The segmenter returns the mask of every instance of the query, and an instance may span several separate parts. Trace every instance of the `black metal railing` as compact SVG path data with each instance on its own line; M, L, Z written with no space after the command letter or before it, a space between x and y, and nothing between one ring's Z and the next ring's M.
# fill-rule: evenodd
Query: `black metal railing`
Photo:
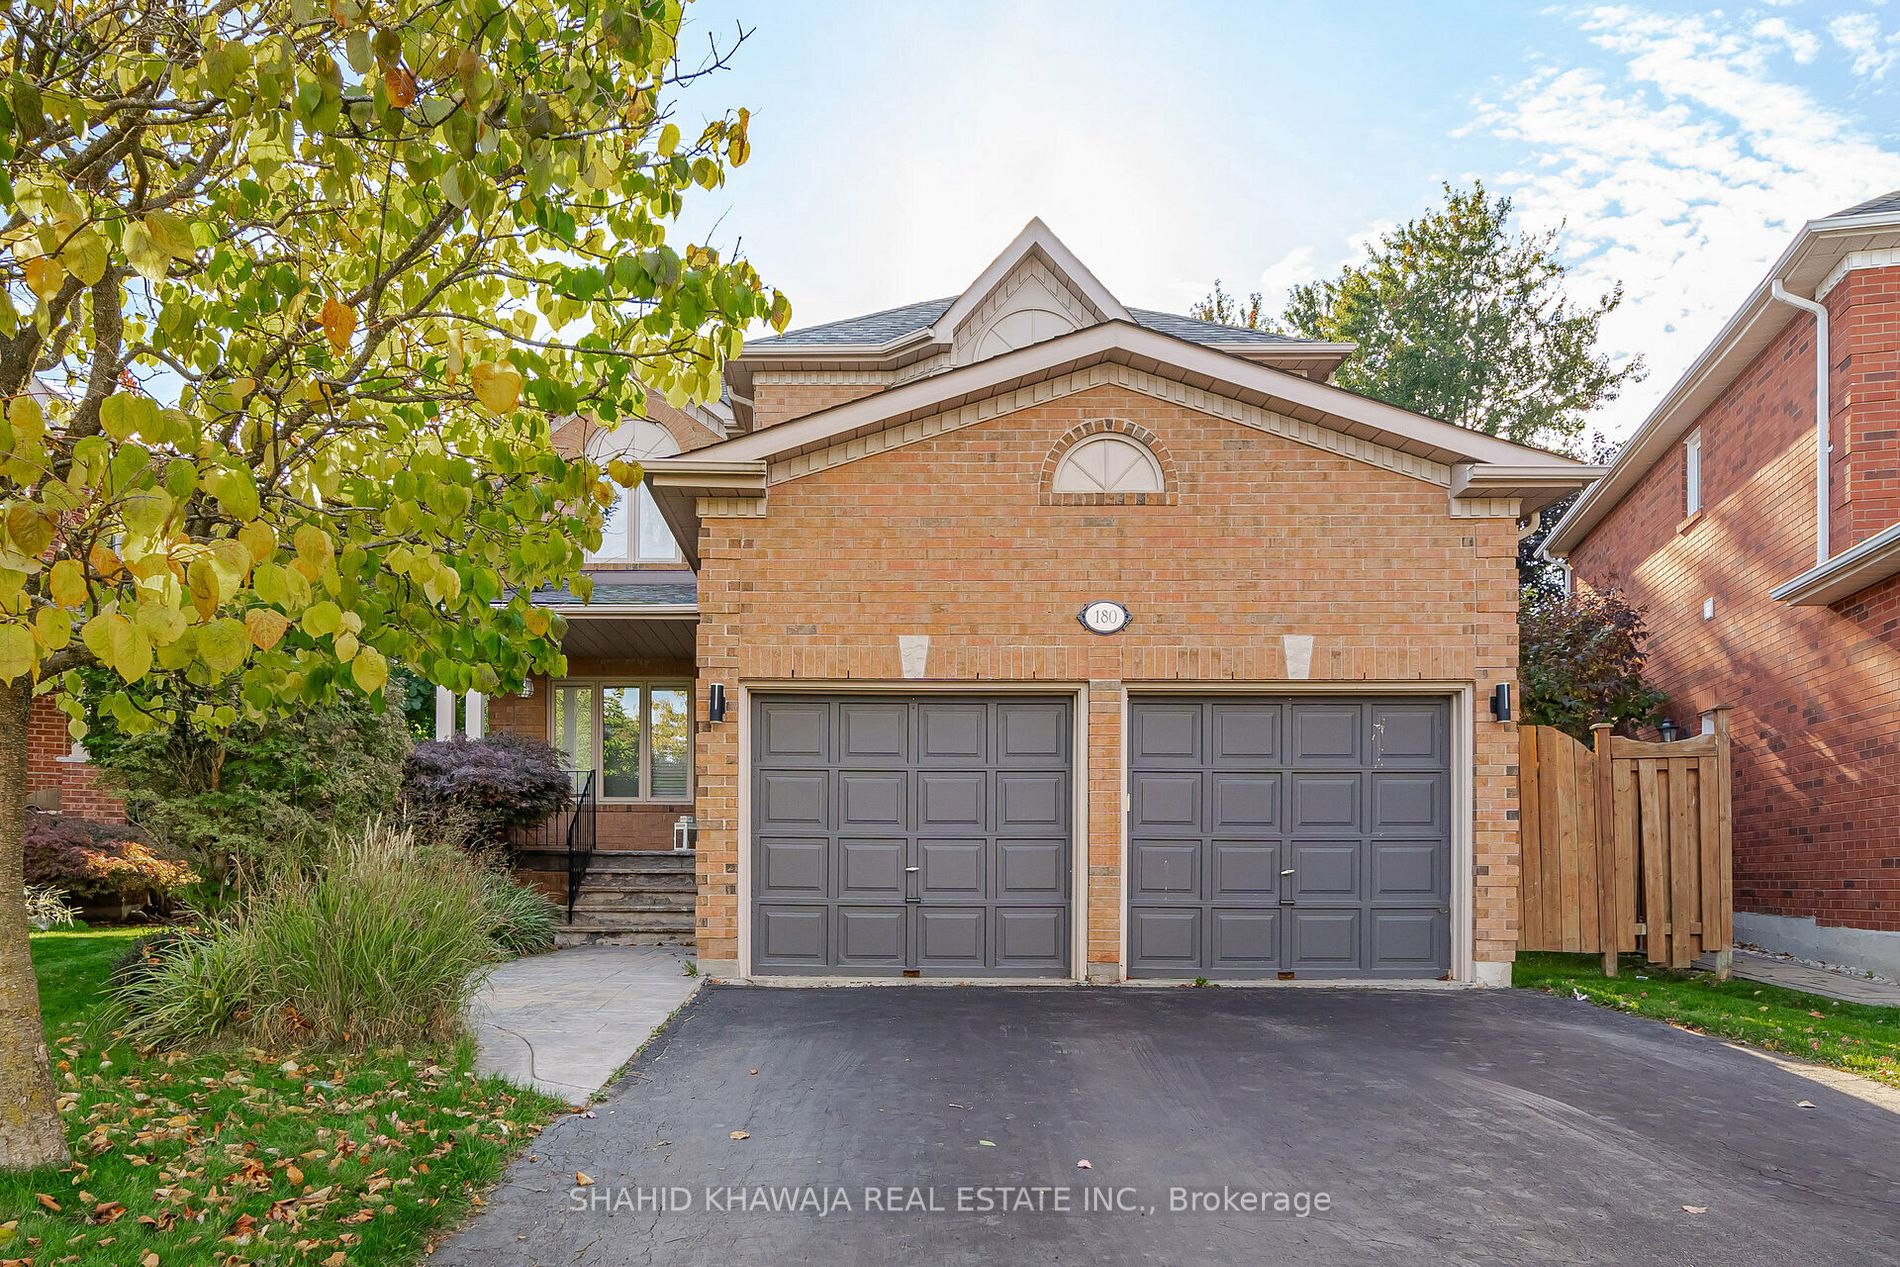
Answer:
M573 919L575 904L595 850L597 801L595 771L570 771L576 783L574 805L570 812L565 834L568 875L567 915L570 923Z

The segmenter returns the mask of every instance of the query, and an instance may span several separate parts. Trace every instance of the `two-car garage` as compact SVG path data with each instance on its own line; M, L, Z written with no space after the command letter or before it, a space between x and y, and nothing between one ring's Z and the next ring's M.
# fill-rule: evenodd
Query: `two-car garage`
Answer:
M749 753L749 936L753 974L1063 979L1076 974L1078 797L1076 699L1052 695L758 693L751 703ZM1436 696L1129 695L1125 718L1124 961L1129 977L1443 977L1450 969L1452 814L1450 701Z

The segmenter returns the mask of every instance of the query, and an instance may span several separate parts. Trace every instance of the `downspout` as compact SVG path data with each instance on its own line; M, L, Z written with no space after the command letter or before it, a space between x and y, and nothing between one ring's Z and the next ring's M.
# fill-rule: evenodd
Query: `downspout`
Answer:
M1787 292L1780 278L1772 280L1771 292L1774 299L1808 312L1815 317L1816 381L1815 459L1816 479L1816 564L1825 564L1830 557L1830 452L1829 315L1824 304Z

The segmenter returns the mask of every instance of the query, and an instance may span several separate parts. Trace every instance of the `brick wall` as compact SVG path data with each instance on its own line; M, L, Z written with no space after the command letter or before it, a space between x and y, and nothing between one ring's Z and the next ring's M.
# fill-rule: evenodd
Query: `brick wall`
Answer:
M29 724L27 791L30 805L99 821L121 822L126 819L122 800L103 788L97 766L68 758L72 748L66 715L58 710L50 693L34 699Z
M1089 963L1114 965L1121 951L1121 698L1124 682L1270 682L1288 679L1281 635L1313 635L1311 679L1353 690L1363 682L1473 682L1479 696L1516 673L1515 523L1509 518L1451 518L1445 489L1115 386L1093 389L771 487L764 517L706 517L701 540L698 716L705 717L704 682L902 680L898 635L929 635L928 681L1087 683ZM1179 496L1162 505L1051 505L1039 493L1046 457L1071 427L1109 416L1153 431L1173 459ZM1480 700L1474 747L1476 958L1509 961L1516 938L1516 742L1512 726L1491 721ZM698 731L699 954L713 962L738 956L738 726L731 721ZM1111 638L1087 634L1074 617L1088 599L1119 598L1136 613L1129 631Z
M1718 703L1733 704L1736 903L1740 911L1814 918L1824 924L1900 931L1900 580L1891 580L1829 608L1797 607L1771 600L1768 591L1814 564L1813 321L1800 314L1701 417L1703 510L1685 521L1680 448L1658 463L1570 556L1575 575L1593 585L1622 587L1648 615L1650 678L1669 693L1675 720L1693 726L1699 713ZM1900 518L1900 407L1896 406L1896 360L1900 358L1900 268L1850 273L1828 296L1832 346L1832 547L1835 553ZM1702 618L1709 597L1715 603L1713 619Z
M782 372L756 374L753 389L753 425L756 430L865 397L882 390L889 376L815 373L808 376ZM825 381L838 378L851 379L874 378L878 381Z

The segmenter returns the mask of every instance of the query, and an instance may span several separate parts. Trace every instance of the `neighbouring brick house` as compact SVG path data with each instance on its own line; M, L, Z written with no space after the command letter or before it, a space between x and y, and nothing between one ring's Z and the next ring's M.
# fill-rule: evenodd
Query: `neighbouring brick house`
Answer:
M1735 899L1737 939L1826 960L1900 973L1900 198L1900 191L1808 224L1719 335L1628 442L1607 474L1569 509L1543 548L1585 583L1622 589L1648 615L1650 677L1669 694L1672 719L1689 730L1716 704L1733 706ZM1828 373L1817 394L1817 334Z
M752 342L727 370L728 404L601 437L644 458L648 477L590 606L543 594L567 615L568 677L487 705L490 726L547 736L598 776L600 865L668 846L679 815L696 817L693 935L703 969L715 973L1077 978L1419 976L1505 981L1517 931L1516 735L1490 701L1517 673L1515 550L1524 518L1597 474L1595 468L1404 412L1326 384L1350 349L1127 309L1036 221L961 295Z

